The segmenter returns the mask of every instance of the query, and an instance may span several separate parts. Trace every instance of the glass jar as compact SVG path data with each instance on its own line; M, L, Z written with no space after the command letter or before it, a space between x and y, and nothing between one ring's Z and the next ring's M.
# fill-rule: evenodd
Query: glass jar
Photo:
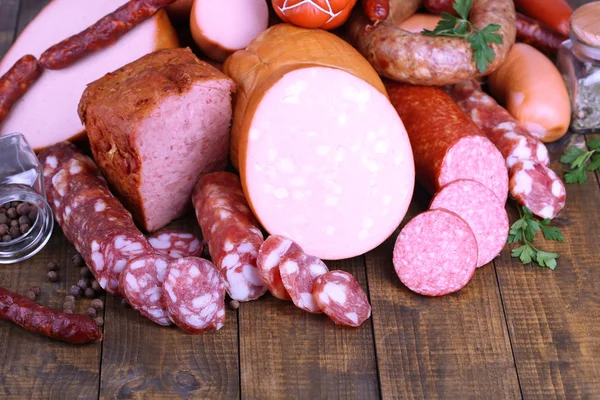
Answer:
M557 56L557 63L567 87L571 101L572 116L570 130L575 133L587 133L600 132L600 0L580 7L573 13L570 23L570 39L562 43Z
M0 237L0 264L13 264L27 259L38 253L46 244L50 238L54 224L52 212L47 202L41 166L34 152L22 134L15 133L0 136L0 207L11 202L27 203L35 208L35 212L28 215L33 216L26 225L20 225L27 230L21 231L21 235L6 242Z

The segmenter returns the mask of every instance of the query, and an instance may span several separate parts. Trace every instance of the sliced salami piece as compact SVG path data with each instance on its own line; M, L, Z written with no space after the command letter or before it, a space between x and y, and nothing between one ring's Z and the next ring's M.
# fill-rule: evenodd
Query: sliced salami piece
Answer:
M566 191L563 183L556 173L549 168L541 164L530 161L517 162L511 169L509 187L511 196L521 205L527 207L536 215L542 218L547 218L552 219L564 208L566 200Z
M386 80L386 86L392 103L400 116L408 134L413 152L417 177L421 184L433 194L450 182L461 179L470 179L481 183L493 191L501 202L505 203L508 195L508 172L504 158L495 146L481 131L444 90L438 87L406 85Z
M225 317L225 289L216 267L208 261L197 257L188 257L173 261L169 264L165 281L163 287L163 300L170 318L175 324L188 333L196 334L219 330L224 325Z
M311 313L319 314L324 313L312 296L313 287L316 279L329 271L326 265L319 258L305 254L299 247L288 252L283 256L279 267L282 281L294 304L298 307Z
M470 280L473 275L477 265L478 255L477 241L473 232L467 223L455 213L445 210L430 210L418 215L408 222L402 230L397 238L393 252L393 263L397 274L403 284L412 291L427 296L441 296L455 292L463 288Z
M217 172L203 175L196 185L192 197L198 222L202 230L203 237L207 242L210 255L212 260L218 268L226 289L231 298L238 301L247 301L256 299L263 295L267 290L260 277L256 263L258 252L264 240L262 233L256 220L252 213L244 196L240 180L236 175L226 172Z
M510 113L500 105L490 96L482 91L478 83L473 81L466 81L455 85L449 89L450 94L462 110L468 114L474 122L498 149L504 157L509 168L519 161L526 161L530 160L548 166L550 161L548 152L545 144L531 134L524 124L512 117Z
M475 236L478 246L478 267L485 265L498 255L506 243L509 230L509 222L507 213L503 205L490 189L475 181L469 180L459 180L451 183L442 188L435 196L429 209L444 209L454 212L468 223Z
M286 253L291 249L292 251L300 249L298 245L290 239L280 235L271 235L264 241L259 250L257 261L257 265L261 279L273 296L281 300L292 300L282 281L279 266Z
M343 271L330 271L320 276L315 280L312 294L319 308L337 324L354 327L358 327L371 316L371 307L365 293L352 275Z
M190 233L171 230L166 231L161 231L154 234L148 238L150 245L159 253L171 259L177 259L187 257L201 257L203 250L202 242L194 235Z
M168 326L172 324L162 298L163 286L169 261L167 258L159 254L147 254L129 261L120 275L119 280L119 286L125 298L130 305L139 312L146 317L159 325Z

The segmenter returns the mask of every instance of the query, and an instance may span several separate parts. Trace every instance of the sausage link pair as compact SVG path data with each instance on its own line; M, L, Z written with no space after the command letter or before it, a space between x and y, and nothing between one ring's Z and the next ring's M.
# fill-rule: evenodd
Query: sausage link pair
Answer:
M90 53L104 48L114 43L122 36L163 8L172 3L176 0L131 0L112 13L107 15L85 30L68 38L46 50L40 57L41 64L46 68L55 70L67 67Z
M10 291L4 288L0 287L0 318L14 323L33 333L73 344L85 344L94 342L102 339L102 334L99 328L93 319L83 315L69 314L40 305L31 300Z
M2 122L16 101L23 96L28 89L39 77L43 73L43 68L35 57L31 55L25 55L15 63L15 65L0 77L0 123Z

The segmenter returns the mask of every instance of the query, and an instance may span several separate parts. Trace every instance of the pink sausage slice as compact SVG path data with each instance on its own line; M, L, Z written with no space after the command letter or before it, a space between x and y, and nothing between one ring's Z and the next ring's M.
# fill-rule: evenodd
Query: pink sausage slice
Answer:
M272 295L281 300L291 300L290 296L283 284L279 268L280 263L288 251L293 251L301 248L291 240L283 236L277 235L271 235L261 245L257 259L257 265L261 279Z
M354 327L358 327L371 316L371 307L365 293L352 275L343 271L330 271L320 276L315 280L313 290L313 296L316 303L323 311L327 315L337 324Z
M477 243L474 233L465 221L453 212L442 210L429 210L417 216L407 223L398 236L393 252L393 263L397 274L403 284L412 291L427 296L441 296L455 292L463 288L470 280L473 275L477 265L478 254Z
M480 183L472 180L458 180L443 187L435 196L429 209L443 209L454 212L468 223L474 234L478 245L478 267L485 265L498 255L506 243L509 229L509 223L507 214L502 204L492 191Z
M169 264L166 279L164 284L163 299L170 318L178 327L191 334L198 334L221 329L225 320L225 289L216 267L208 261L197 257L189 257L176 260Z
M172 324L162 300L163 284L165 277L169 260L163 256L158 254L151 254L136 258L127 263L119 278L119 286L125 298L130 305L140 313L159 325L168 326Z
M566 200L566 191L563 183L556 173L549 168L541 164L531 161L521 161L512 166L510 170L509 191L512 197L520 204L527 207L536 215L542 218L547 218L552 219L564 208Z
M168 231L161 231L154 234L148 238L150 245L159 253L171 259L176 259L186 257L200 257L203 252L202 242L197 237L190 233L170 230Z
M320 276L328 272L328 268L321 260L316 257L307 255L299 248L287 252L283 257L279 266L282 281L294 304L298 307L311 313L320 314L323 312L314 299L312 293L315 280Z

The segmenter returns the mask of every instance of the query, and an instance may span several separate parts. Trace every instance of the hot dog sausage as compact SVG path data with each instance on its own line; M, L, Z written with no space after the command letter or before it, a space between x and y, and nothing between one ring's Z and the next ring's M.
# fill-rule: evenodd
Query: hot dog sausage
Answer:
M0 123L2 122L15 102L22 97L29 87L36 81L43 71L43 68L35 57L31 55L25 55L15 63L15 65L2 76L0 78Z
M83 315L69 314L40 305L31 300L10 291L4 288L0 287L0 318L14 323L33 333L73 344L85 344L94 342L102 339L102 334L99 328L93 319Z
M40 57L41 64L48 69L63 69L90 53L104 48L114 43L122 36L166 6L174 2L176 0L132 0L107 15L85 30L64 40L46 50Z
M364 15L373 23L377 24L378 23L385 20L389 14L389 0L363 0L362 3Z
M473 52L468 42L462 38L442 37L435 37L412 33L403 30L390 21L383 22L374 27L369 27L369 21L363 16L355 16L348 25L349 40L370 62L380 74L391 79L418 85L446 85L482 76L473 60ZM516 36L514 3L510 0L475 0L470 13L470 20L476 28L482 29L490 24L500 24L499 33L502 38L502 44L495 44L491 46L495 53L493 61L488 67L485 73L490 73L502 64L515 40Z

